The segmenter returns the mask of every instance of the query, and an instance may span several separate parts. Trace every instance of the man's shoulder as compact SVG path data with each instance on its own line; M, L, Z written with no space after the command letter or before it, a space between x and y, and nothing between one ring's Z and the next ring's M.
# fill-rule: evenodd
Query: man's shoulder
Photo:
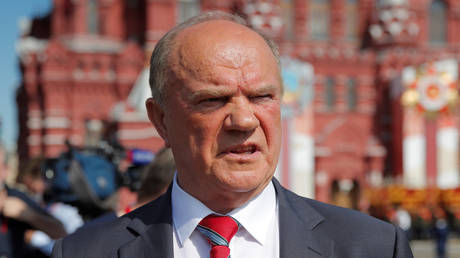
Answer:
M329 223L333 223L339 225L343 224L350 226L354 226L355 230L361 228L368 230L368 226L377 227L382 227L386 228L391 225L386 222L356 210L348 208L341 207L326 203L306 198L306 202L324 216L325 220L329 220Z
M61 249L63 249L58 251L62 253L62 257L110 257L115 255L118 247L130 241L134 236L127 230L127 226L131 223L131 219L128 217L122 217L112 221L90 225L78 230L74 233L61 240L59 244Z
M319 252L317 253L332 254L338 257L402 257L407 258L412 256L408 242L402 230L391 224L355 210L340 207L299 196L292 192L284 188L274 179L274 184L278 194L280 222L280 234L284 234L284 239L289 239L289 242L293 241L298 245L302 243Z
M320 222L316 225L314 230L323 234L334 241L336 245L335 248L339 250L343 249L343 252L348 252L353 249L364 248L377 248L380 250L393 250L393 246L398 239L398 237L402 237L400 230L394 225L353 209L345 208L294 195L290 197L297 199L297 205L310 207L321 216ZM311 214L300 214L307 217ZM385 245L388 245L385 249Z
M166 197L160 198L141 207L121 217L114 220L85 227L68 236L63 239L58 241L57 248L53 252L54 257L110 257L115 257L119 248L128 243L146 231L151 226L156 223L169 223L170 219L168 216L168 206L164 206L164 202L169 198Z
M353 209L341 207L312 199L296 195L296 194L288 190L287 191L288 199L293 200L299 205L305 205L310 207L323 217L323 221L337 225L343 225L354 226L355 230L358 228L368 229L368 226L379 227L385 227L392 226L388 223L383 221L369 215Z
M308 198L300 196L293 192L284 188L279 188L279 185L276 189L283 189L282 197L294 210L303 212L309 214L302 214L298 215L307 217L312 215L312 211L316 217L321 217L320 221L325 221L328 223L353 225L357 224L365 226L369 224L373 225L387 227L388 223L353 209L345 208Z
M290 204L292 208L299 212L296 216L301 216L305 220L309 220L312 216L316 217L316 221L315 226L321 229L325 232L335 232L332 236L338 238L338 239L347 238L351 239L350 233L361 238L369 237L369 241L378 232L385 236L394 237L396 232L396 226L356 210L341 207L296 195L296 194L288 190L286 190L284 194L287 201L295 204Z

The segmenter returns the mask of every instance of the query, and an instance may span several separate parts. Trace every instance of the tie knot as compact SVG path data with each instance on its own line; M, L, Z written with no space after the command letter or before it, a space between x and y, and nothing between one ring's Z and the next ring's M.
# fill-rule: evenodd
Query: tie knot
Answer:
M230 241L235 234L238 230L240 224L236 220L230 216L221 216L212 214L202 219L197 228L203 235L207 238L211 245L216 246L228 246Z

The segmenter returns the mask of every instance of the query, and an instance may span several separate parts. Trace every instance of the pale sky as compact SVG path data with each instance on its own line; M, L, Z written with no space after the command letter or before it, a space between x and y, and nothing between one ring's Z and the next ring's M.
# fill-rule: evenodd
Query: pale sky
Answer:
M0 9L0 29L1 33L0 42L0 108L0 118L2 121L0 142L10 149L15 148L18 132L18 126L15 97L16 90L20 83L20 72L18 66L18 58L15 47L15 43L19 35L19 30L18 21L24 17L32 17L43 16L51 11L52 0L9 0L2 2Z

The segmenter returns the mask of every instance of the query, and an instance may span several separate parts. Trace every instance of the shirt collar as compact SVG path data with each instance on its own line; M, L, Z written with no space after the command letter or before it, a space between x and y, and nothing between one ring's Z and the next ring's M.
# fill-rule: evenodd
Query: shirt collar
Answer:
M270 182L261 193L242 206L226 214L235 218L248 232L258 242L263 245L266 241L268 228L266 225L272 222L276 213L277 206L276 193L272 182ZM172 195L171 193L172 202L172 212L174 228L180 244L182 247L184 243L191 235L200 221L209 214L215 213L198 200L186 192L178 185L176 175L173 180Z
M172 206L172 212L174 228L181 246L183 246L186 239L188 239L200 221L205 217L213 212L202 203L198 200L186 192L178 185L177 180L176 174L174 177L171 196Z
M265 244L268 234L269 227L266 225L270 225L276 217L277 205L276 192L271 181L270 182L261 193L249 201L244 205L227 214L233 217L247 230L250 235L254 237L256 241L263 245Z

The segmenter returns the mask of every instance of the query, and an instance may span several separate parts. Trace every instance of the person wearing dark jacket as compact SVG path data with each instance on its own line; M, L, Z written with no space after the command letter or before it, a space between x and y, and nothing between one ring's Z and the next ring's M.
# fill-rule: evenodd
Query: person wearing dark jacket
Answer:
M147 100L146 105L149 117L167 146L172 150L177 169L172 185L164 195L111 223L75 234L57 242L53 252L54 258L155 257L269 257L319 257L382 258L391 257L404 258L413 257L410 248L402 230L392 225L352 210L337 207L298 196L281 186L273 177L278 161L281 144L281 100L283 92L277 47L272 40L248 27L241 18L221 12L208 12L193 18L173 28L157 44L151 57L150 82L153 97Z

